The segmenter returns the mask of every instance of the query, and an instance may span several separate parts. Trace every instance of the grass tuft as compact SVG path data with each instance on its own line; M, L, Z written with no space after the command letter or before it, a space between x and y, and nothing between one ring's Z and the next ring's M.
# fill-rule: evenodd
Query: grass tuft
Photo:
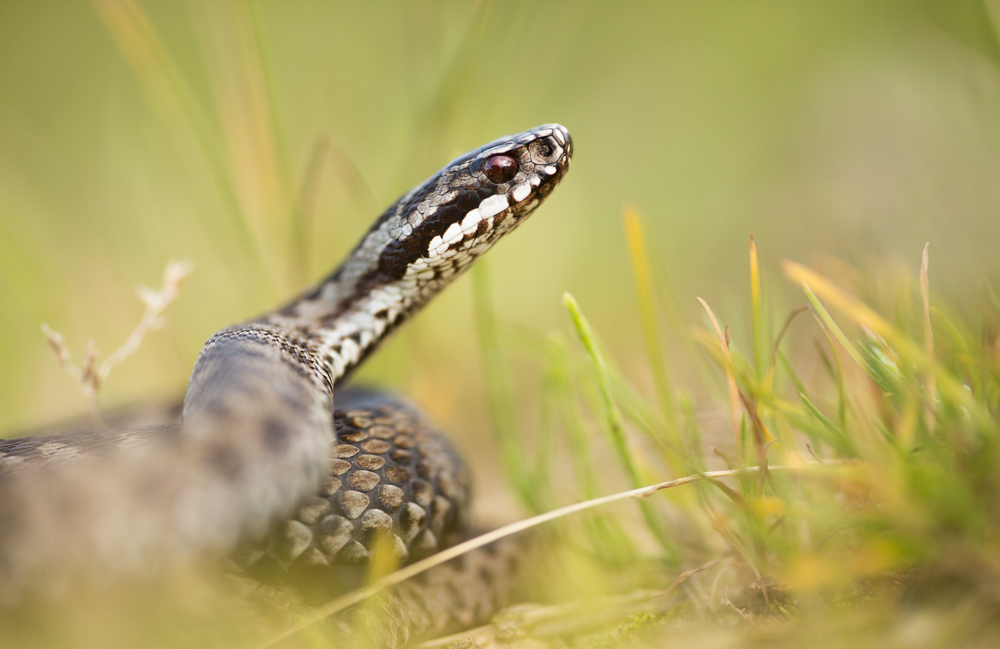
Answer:
M930 302L928 247L919 264L919 284L889 275L872 278L878 292L852 294L833 278L791 261L783 263L785 275L802 289L809 304L789 311L776 337L767 336L767 287L760 279L757 242L750 240L751 336L752 349L745 355L704 299L711 329L691 328L692 339L705 349L700 361L724 370L710 389L728 396L717 403L700 403L684 392L662 393L672 382L666 372L652 287L658 284L645 260L645 243L637 211L627 208L624 218L653 380L647 390L615 372L573 295L563 297L581 352L555 342L548 367L556 367L562 406L548 409L544 424L564 434L581 500L588 503L616 501L629 491L602 498L598 490L619 476L627 485L683 465L693 473L663 497L641 499L643 526L622 509L603 510L599 520L616 525L631 548L628 562L610 561L606 538L584 534L552 543L568 543L592 579L604 569L602 596L658 588L675 600L669 608L634 607L602 623L603 632L575 628L568 634L578 646L604 646L619 639L668 647L679 629L695 629L721 646L742 646L764 628L789 647L819 628L839 628L863 646L877 646L898 632L899 621L919 613L940 620L959 610L980 629L969 637L996 638L1000 616L998 544L1000 540L1000 361L996 352L998 307L963 321ZM605 430L604 440L618 463L601 462L600 439L586 437L595 428ZM570 506L555 511L561 519L590 505ZM812 309L814 326L797 315ZM541 641L546 633L530 629L527 634ZM642 539L649 534L661 542L650 545ZM674 425L662 404L671 403ZM718 635L735 624L736 634Z

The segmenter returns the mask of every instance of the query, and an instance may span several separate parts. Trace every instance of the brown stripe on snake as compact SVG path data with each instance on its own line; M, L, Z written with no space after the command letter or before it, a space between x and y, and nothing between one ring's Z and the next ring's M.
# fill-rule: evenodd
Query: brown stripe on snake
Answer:
M276 525L296 515L266 547L277 563L311 562L317 564L360 559L379 535L395 534L400 555L420 555L460 516L455 506L434 505L436 497L450 489L439 468L428 506L418 466L401 462L407 437L394 435L390 443L352 419L337 430L331 414L335 388L394 329L534 211L566 174L573 146L562 126L548 125L492 142L459 158L399 200L383 214L334 274L286 306L245 324L224 329L209 340L198 357L187 389L181 427L64 434L39 442L7 441L0 449L0 602L16 603L34 595L57 595L77 583L152 575L163 569L231 552L240 542L261 538ZM341 475L339 490L330 480L330 450L365 458ZM417 526L417 512L402 504L392 513L398 494L388 486L402 489L405 502L419 505L424 517ZM405 484L391 484L392 467L416 471ZM415 439L436 459L449 455Z

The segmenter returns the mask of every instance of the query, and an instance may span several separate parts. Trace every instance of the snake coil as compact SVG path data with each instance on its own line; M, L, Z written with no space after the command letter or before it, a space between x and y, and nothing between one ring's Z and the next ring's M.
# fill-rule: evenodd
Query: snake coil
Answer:
M285 306L215 334L200 351L186 392L181 425L86 431L0 441L0 603L15 604L30 596L54 596L78 584L149 575L207 557L221 556L276 529L285 543L284 561L359 562L374 530L393 529L401 556L432 551L454 500L462 495L460 470L446 448L412 431L420 427L396 406L383 404L334 420L335 389L387 336L539 206L567 172L573 147L568 131L554 123L494 141L457 158L388 208L334 273Z

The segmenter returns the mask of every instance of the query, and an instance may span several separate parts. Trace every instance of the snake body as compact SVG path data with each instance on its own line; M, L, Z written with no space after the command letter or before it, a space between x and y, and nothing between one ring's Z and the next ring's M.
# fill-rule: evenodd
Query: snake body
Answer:
M460 524L468 492L462 464L414 412L383 398L361 397L356 406L340 411L339 386L382 340L541 204L567 172L573 147L568 131L554 123L494 141L460 156L388 208L334 273L283 307L214 334L201 350L190 377L180 424L81 432L0 441L0 602L17 603L38 595L56 595L80 583L140 577L241 549L243 563L256 566L265 554L282 567L364 562L375 542L385 540L402 560L434 551L443 537Z

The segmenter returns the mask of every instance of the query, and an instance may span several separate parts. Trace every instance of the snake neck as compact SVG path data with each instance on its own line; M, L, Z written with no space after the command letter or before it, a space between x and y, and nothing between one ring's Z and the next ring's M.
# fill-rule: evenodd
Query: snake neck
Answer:
M297 364L332 401L334 389L395 329L468 268L480 256L531 215L557 185L569 167L572 145L568 132L559 125L548 125L495 141L458 158L388 208L334 273L283 307L247 323L218 333L216 339L237 337L280 346L291 361Z
M446 255L454 261L445 268L434 267L427 259L408 264L400 278L380 278L374 283L370 277L363 282L376 284L362 289L344 280L344 273L337 273L307 295L312 297L299 299L280 311L264 315L247 328L272 342L279 338L297 358L309 358L310 372L317 383L332 397L332 390L345 379L398 327L469 267L474 259L491 246L491 241L474 250L460 249ZM348 267L354 259L349 258L344 267Z

